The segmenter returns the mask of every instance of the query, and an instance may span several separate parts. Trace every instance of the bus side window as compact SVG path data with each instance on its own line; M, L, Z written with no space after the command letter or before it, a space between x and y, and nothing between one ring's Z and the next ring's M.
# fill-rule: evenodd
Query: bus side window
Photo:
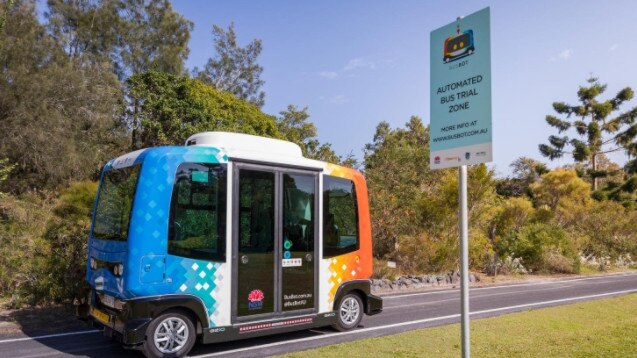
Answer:
M178 167L171 198L168 243L168 254L191 258L221 262L225 262L226 169L223 165L200 163L183 163Z
M355 186L351 180L324 175L323 184L323 256L327 258L344 254L358 250L360 246L360 240L358 230L358 213Z

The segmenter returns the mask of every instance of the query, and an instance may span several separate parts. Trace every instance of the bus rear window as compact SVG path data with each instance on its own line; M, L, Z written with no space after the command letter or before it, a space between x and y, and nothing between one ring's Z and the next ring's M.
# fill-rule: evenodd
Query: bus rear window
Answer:
M135 192L140 170L140 165L118 169L111 169L104 174L100 188L98 203L97 204L93 230L93 237L97 239L120 241L126 241L128 237L130 218Z

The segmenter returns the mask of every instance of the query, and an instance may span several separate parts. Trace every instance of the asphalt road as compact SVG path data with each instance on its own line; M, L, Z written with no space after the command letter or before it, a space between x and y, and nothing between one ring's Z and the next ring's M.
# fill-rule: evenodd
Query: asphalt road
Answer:
M384 296L384 312L378 315L364 318L360 327L350 332L338 333L328 328L302 331L294 333L212 345L196 345L189 356L198 357L261 357L297 351L343 342L392 334L415 329L459 322L459 289L389 296ZM470 307L472 319L494 316L513 312L623 295L637 292L637 274L620 274L544 282L474 288L470 290ZM45 336L0 338L0 357L142 357L141 352L125 350L105 338L98 331L85 331Z

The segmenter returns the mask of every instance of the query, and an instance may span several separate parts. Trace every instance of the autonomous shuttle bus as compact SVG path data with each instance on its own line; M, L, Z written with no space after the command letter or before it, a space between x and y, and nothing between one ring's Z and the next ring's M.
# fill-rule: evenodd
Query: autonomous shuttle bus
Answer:
M106 335L122 342L124 346L142 349L149 357L178 357L187 354L197 339L204 343L227 341L331 325L340 331L357 327L363 314L372 315L382 311L382 300L370 293L370 277L372 273L372 243L366 183L362 175L355 170L302 157L301 147L289 142L236 133L207 132L191 136L183 147L158 147L136 151L109 161L103 169L90 232L86 278L92 289L88 305L78 307L78 315L103 328Z

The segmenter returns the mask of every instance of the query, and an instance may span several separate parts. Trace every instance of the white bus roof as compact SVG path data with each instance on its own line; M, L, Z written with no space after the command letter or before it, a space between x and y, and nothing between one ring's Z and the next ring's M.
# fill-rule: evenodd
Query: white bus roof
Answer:
M214 147L223 149L230 158L293 165L317 168L324 168L325 163L303 157L302 150L297 144L282 140L246 134L225 132L201 132L193 135L186 140L186 146L199 146Z

